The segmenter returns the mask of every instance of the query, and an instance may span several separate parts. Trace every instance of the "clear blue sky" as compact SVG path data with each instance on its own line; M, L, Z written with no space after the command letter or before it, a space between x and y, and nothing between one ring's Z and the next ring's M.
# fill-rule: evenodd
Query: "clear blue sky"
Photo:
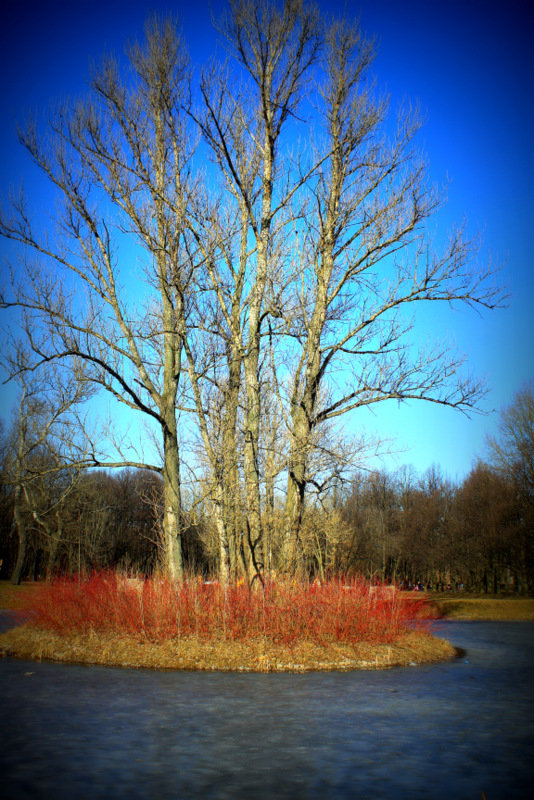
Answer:
M458 310L427 316L424 335L452 336L461 352L468 354L470 371L486 379L491 388L483 407L490 413L467 418L457 412L425 404L389 405L353 416L352 423L395 440L399 453L384 460L386 469L409 463L420 473L435 462L452 479L464 477L478 456L484 456L486 435L496 430L499 409L509 404L522 383L534 377L534 313L534 268L529 240L534 222L534 116L531 85L534 68L532 2L491 3L484 0L361 0L318 3L323 10L359 17L365 34L377 37L378 55L373 68L378 86L389 92L393 109L405 99L419 102L427 120L420 141L429 159L431 180L440 185L448 184L448 204L434 220L438 235L465 218L469 232L483 236L481 258L503 263L501 280L510 296L507 309L479 315ZM194 60L202 61L212 52L214 39L209 19L210 3L200 0L190 3L134 0L25 2L4 0L0 38L0 73L2 77L0 143L0 174L3 191L28 176L26 159L16 140L15 125L30 110L44 109L52 101L83 94L90 62L109 50L121 52L125 40L141 34L145 17L152 10L177 14ZM11 393L2 388L0 414L8 409ZM217 14L222 5L210 4Z

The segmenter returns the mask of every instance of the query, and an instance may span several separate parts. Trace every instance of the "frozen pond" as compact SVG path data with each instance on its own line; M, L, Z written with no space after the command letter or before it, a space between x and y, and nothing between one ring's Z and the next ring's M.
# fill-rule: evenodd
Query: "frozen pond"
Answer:
M155 672L0 660L2 746L0 752L0 787L8 798L157 798L377 798L472 798L530 798L534 779L534 623L442 622L438 633L466 651L465 656L449 664L374 672L253 675Z

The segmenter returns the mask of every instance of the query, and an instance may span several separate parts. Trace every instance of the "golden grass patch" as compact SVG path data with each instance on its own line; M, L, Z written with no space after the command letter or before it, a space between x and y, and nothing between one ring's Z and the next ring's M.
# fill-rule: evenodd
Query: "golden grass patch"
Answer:
M455 597L444 599L437 599L437 606L442 616L448 619L469 620L505 621L523 621L534 620L534 598L526 598L510 597L502 598L470 597Z
M241 642L218 640L208 642L192 637L157 644L129 637L118 637L99 633L62 636L26 625L9 630L0 636L0 653L25 659L139 668L185 670L260 672L344 671L359 669L378 669L438 662L453 659L458 653L450 643L424 632L410 631L391 644L371 645L363 643L352 646L335 643L320 645L305 641L291 647L260 640Z
M0 581L0 609L4 609L17 610L26 605L31 594L39 585L38 583L23 583L19 585L12 585L9 581Z

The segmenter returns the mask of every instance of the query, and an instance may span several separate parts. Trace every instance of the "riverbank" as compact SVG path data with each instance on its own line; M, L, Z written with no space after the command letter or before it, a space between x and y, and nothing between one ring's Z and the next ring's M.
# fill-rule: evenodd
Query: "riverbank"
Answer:
M534 598L525 597L495 596L489 596L483 595L473 596L464 593L451 595L432 594L431 599L435 604L441 617L446 619L482 621L534 621Z

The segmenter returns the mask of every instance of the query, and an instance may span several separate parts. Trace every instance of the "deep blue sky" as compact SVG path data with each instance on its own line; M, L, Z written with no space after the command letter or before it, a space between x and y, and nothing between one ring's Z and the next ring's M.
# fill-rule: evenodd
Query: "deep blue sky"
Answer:
M464 477L477 457L485 455L485 437L496 430L499 409L509 404L524 381L534 378L533 323L534 272L530 239L534 221L534 183L532 78L534 74L534 2L491 3L480 0L361 0L318 3L324 11L359 17L365 34L376 37L378 54L373 67L378 87L389 92L393 109L404 100L418 101L427 119L419 142L429 158L431 180L442 186L448 181L448 204L433 221L439 238L455 222L466 220L469 232L482 235L482 256L503 264L501 279L510 296L507 309L481 315L457 311L427 315L423 335L450 336L469 357L470 370L487 380L491 388L484 405L489 414L468 419L457 412L421 404L384 406L373 414L366 410L351 419L351 423L395 440L399 454L384 461L387 469L410 462L420 472L436 462L451 479ZM124 41L142 34L144 18L152 10L177 14L194 59L205 60L213 50L214 37L209 20L210 5L218 13L222 5L199 0L193 3L123 0L33 3L20 0L4 0L0 38L1 112L0 173L3 190L28 177L27 162L16 140L15 124L27 111L43 109L52 101L83 94L90 63L106 50L122 52ZM0 400L6 408L10 394L2 392Z

